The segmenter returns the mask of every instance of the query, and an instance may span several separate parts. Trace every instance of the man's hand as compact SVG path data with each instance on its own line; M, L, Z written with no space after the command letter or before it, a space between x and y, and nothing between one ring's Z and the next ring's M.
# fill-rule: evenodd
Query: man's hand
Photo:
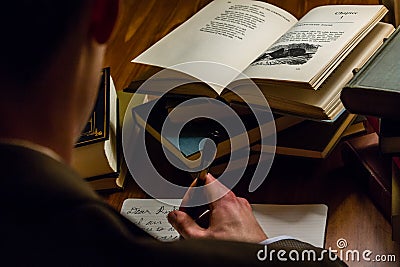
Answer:
M211 175L207 174L205 177L205 186L215 182L210 188L207 188L206 192L208 199L216 199L211 196L215 196L223 190L228 192L223 197L209 204L210 213L209 214L209 228L201 228L186 212L180 210L173 211L168 214L168 220L172 225L185 239L194 238L208 238L247 242L258 243L268 238L254 217L251 206L247 200L236 196L233 192L229 190Z

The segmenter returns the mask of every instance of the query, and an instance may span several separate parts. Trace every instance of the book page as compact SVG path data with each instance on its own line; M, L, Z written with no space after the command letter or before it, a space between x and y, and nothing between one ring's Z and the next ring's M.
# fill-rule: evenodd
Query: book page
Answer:
M315 8L308 13L291 29L261 55L244 73L250 77L254 78L269 79L285 81L305 82L313 85L314 89L321 85L324 80L335 68L340 62L351 50L373 27L385 13L386 9L378 5L329 5Z
M328 206L321 204L295 205L252 204L254 215L269 238L282 235L286 235L322 248L324 244L327 215ZM126 217L141 228L156 238L162 241L174 241L179 239L179 234L169 223L166 216L170 211L178 209L181 201L180 199L168 199L159 201L154 199L126 199L123 204L120 213ZM166 203L160 202L165 201Z
M287 12L275 6L261 1L243 0L214 0L184 23L136 58L131 62L153 65L165 68L170 68L180 71L178 64L190 62L215 62L229 67L241 72L268 47L297 22L296 18ZM222 87L226 86L239 73L226 71L219 74ZM204 81L203 77L195 70L189 71L185 69L186 73ZM210 75L210 70L205 75ZM223 90L221 87L218 93Z
M110 118L109 127L109 140L105 141L104 148L105 154L109 163L109 164L113 171L118 172L119 170L118 164L119 162L119 157L117 149L117 128L119 127L118 116L118 105L117 94L114 82L110 75L110 115L109 113Z
M339 100L342 89L353 76L352 70L362 67L367 60L371 57L383 43L383 40L389 36L395 30L392 25L385 23L378 23L374 28L355 48L352 52L331 74L325 81L323 85L317 90L312 90L293 87L281 87L277 90L272 86L267 88L263 91L271 107L275 109L283 112L295 114L299 116L314 117L312 118L333 120L345 109ZM239 95L244 96L254 104L261 105L265 103L257 97L250 96L246 87L239 87L234 89ZM288 112L290 105L295 107ZM323 110L325 117L321 116ZM335 106L339 104L336 111Z

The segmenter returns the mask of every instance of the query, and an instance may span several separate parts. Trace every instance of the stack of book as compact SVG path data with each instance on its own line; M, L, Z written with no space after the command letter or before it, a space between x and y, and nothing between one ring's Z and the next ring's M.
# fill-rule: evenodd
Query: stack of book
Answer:
M341 88L353 77L352 71L362 66L366 61L382 44L384 39L394 31L393 25L379 22L388 11L383 5L331 5L315 7L299 20L285 10L271 4L260 1L244 0L213 1L156 43L131 61L136 64L144 64L150 69L148 75L143 75L143 79L134 81L127 87L134 93L144 81L160 70L170 70L154 77L151 86L141 86L141 92L145 91L150 94L164 94L174 81L179 81L182 86L169 90L170 94L189 96L204 96L223 99L227 103L244 101L248 104L265 106L267 100L272 109L281 113L317 120L336 120L344 110L340 97ZM259 90L251 90L249 84L254 83Z
M260 125L249 112L243 112L239 116L246 128L244 132L238 129L229 136L225 129L215 120L204 118L196 118L183 125L178 121L172 121L166 117L172 112L171 106L166 104L169 99L154 100L142 105L133 108L132 112L135 123L145 134L146 148L152 159L152 163L159 173L170 173L175 171L169 162L170 158L182 162L181 169L185 169L194 176L197 172L191 170L199 167L196 161L200 158L204 139L211 138L216 144L216 153L208 171L218 178L222 173L239 171L257 164L262 160L271 160L271 145L261 144L261 134L276 129L276 146L275 155L283 157L297 157L317 159L323 159L327 158L340 140L356 133L360 134L366 131L364 116L358 116L345 112L333 123L318 122L297 117L273 113L273 120L264 122ZM175 129L182 128L177 136L162 128L167 123ZM248 142L240 142L241 138L247 138ZM149 114L148 107L153 107Z
M143 107L139 107L134 111L136 123L157 141L164 144L172 155L192 160L200 155L199 142L216 131L221 135L217 141L216 164L235 150L240 150L242 146L230 149L230 144L235 141L227 137L220 125L209 120L195 120L184 129L179 137L164 136L161 129L163 121L178 101L202 97L218 100L235 110L246 126L245 132L236 132L234 138L248 135L251 154L256 159L262 153L271 152L271 146L261 144L260 138L270 123L276 123L276 154L280 155L323 159L328 157L341 138L356 133L365 132L364 118L346 111L340 99L341 88L353 77L353 70L361 67L394 31L393 25L380 22L388 10L382 5L339 5L321 6L312 10L299 20L283 9L263 1L236 0L232 1L213 1L156 43L131 61L135 64L145 64L150 71L139 80L134 80L124 91L133 93L138 92L166 98L153 117L148 119L144 117ZM244 107L250 105L255 109L269 105L273 113L273 121L257 126ZM249 90L249 82L257 85L257 90ZM181 85L169 90L176 83ZM224 167L216 168L220 172Z
M396 138L400 138L400 132L395 136L393 130L399 126L399 121L394 121L386 118L370 117L369 115L368 120L371 126L371 132L365 135L355 137L345 141L342 150L342 156L345 164L353 173L355 178L359 180L361 185L369 195L371 199L387 220L393 223L393 234L394 240L400 241L400 210L399 206L400 202L400 149L396 148ZM388 137L389 129L391 134ZM393 147L390 145L393 140Z
M89 119L78 140L73 150L71 163L72 167L82 178L86 180L93 189L99 192L122 190L124 187L126 178L129 174L123 155L121 141L121 129L126 109L131 99L131 94L116 90L110 72L110 67L102 68L101 79L97 99L94 107ZM139 105L143 102L138 97Z
M346 108L352 112L365 115L371 123L374 133L370 136L369 145L359 146L354 142L348 144L348 148L354 152L353 155L359 158L358 162L360 162L370 174L369 181L375 185L370 188L373 197L385 214L391 220L393 227L393 239L400 242L400 178L399 174L400 162L400 111L399 107L400 101L400 77L399 73L400 65L400 57L398 52L400 48L400 28L398 28L385 42L370 60L357 72L352 80L344 87L341 97ZM371 153L371 146L375 152ZM365 155L369 152L370 158ZM378 169L384 170L384 172L379 171ZM374 164L370 163L374 160Z
M157 141L167 144L167 150L176 157L190 159L198 157L200 153L199 140L212 136L217 132L217 153L215 159L215 172L224 171L224 159L237 150L244 148L241 144L231 148L236 139L247 135L255 160L262 153L270 153L271 147L261 145L260 138L268 135L269 124L275 124L277 131L276 154L291 156L315 158L326 158L342 137L365 130L363 121L352 112L347 112L340 97L341 90L353 76L353 70L361 68L391 34L395 30L391 24L380 22L388 10L382 5L331 5L314 8L299 20L285 10L266 2L247 0L232 0L228 1L213 1L133 60L133 64L146 64L151 71L141 79L134 81L123 91L133 93L138 91L150 95L166 95L169 100L155 110L153 118L147 119L141 110L146 104L133 110L135 122ZM196 120L187 126L180 137L162 136L162 121L176 106L180 99L204 97L215 99L234 109L246 127L243 131L238 130L229 139L223 129L211 120ZM119 174L124 161L120 159L121 151L116 153L114 165L110 163L111 157L102 151L108 147L105 143L98 146L106 167L102 172L83 174L86 178L98 181L99 177ZM273 113L272 120L261 123L254 123L254 114L245 110L249 104L256 109L269 105ZM151 86L142 86L156 71L169 69L152 81ZM119 126L115 126L117 150L120 142ZM166 92L167 88L177 83L182 85ZM257 90L249 90L249 83L256 85ZM117 116L121 113L117 107ZM75 162L84 162L81 158ZM88 162L82 166L89 167ZM101 164L91 164L97 167Z
M123 155L121 144L121 130L126 109L134 94L128 92L116 91L110 73L110 68L103 68L97 100L87 124L76 144L72 157L72 167L96 190L100 192L114 190L120 190L124 188L125 181L129 174ZM235 138L239 139L244 136L248 137L251 148L248 165L256 163L264 149L260 145L261 131L265 134L272 125L280 134L277 153L287 155L322 158L326 157L339 139L347 134L364 131L363 120L359 118L354 120L355 116L346 112L337 120L333 123L328 123L309 120L299 117L274 113L273 117L274 121L265 122L259 126L247 108L241 104L231 103L231 107L239 114L246 126L246 132L236 132ZM188 124L180 139L170 137L166 137L167 142L171 142L172 146L168 146L174 155L182 154L189 159L194 159L199 156L199 144L204 137L209 137L216 132L223 133L224 131L216 122L200 120ZM156 140L161 141L161 126L164 119L183 98L167 97L168 101L161 101L162 107L158 106L153 112L156 116L145 123L143 117L143 110L153 102L141 105L144 101L144 96L133 105L138 107L134 109L135 118L142 128L149 132ZM230 144L234 141L220 134L218 142L218 153L210 171L216 175L225 171L228 159L231 153ZM302 137L301 147L295 145L291 146L290 140L294 140L298 136ZM312 135L318 135L318 143L316 138L305 138ZM238 164L233 164L233 168L240 168ZM205 122L208 128L203 127Z

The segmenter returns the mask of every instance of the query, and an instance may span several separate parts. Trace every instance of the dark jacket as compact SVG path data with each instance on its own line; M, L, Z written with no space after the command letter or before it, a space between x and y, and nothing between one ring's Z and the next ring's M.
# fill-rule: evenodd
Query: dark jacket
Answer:
M0 149L0 164L1 168L0 181L0 232L1 254L0 263L13 266L119 266L123 265L135 266L251 266L259 264L270 266L298 266L291 262L280 262L274 256L275 264L271 263L268 256L264 261L260 261L257 256L264 257L264 246L253 244L212 240L188 240L169 243L163 243L155 240L133 224L108 205L73 171L67 166L39 152L24 147L1 144ZM309 245L295 240L285 240L268 245L267 252L294 249L300 252L305 249L311 249L318 254L320 250ZM325 256L326 262L307 262L300 266L346 266L338 262L333 263Z

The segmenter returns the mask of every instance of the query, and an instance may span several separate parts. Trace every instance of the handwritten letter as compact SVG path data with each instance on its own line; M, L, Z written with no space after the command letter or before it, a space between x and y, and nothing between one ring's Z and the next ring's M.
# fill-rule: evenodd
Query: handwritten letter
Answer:
M263 229L269 237L274 237L282 235L287 235L318 247L323 247L325 234L328 206L321 204L297 205L252 204L253 213ZM169 223L166 217L170 211L178 209L181 199L165 199L161 200L149 199L126 199L122 205L121 213L144 230L156 238L162 241L173 241L179 239L179 234Z
M161 241L167 242L172 241L179 239L179 235L177 231L171 226L167 219L167 215L170 211L178 209L181 201L180 199L172 200L168 200L168 203L173 203L174 205L165 204L165 203L157 201L153 199L128 199L124 201L121 211L121 215L122 214L145 231Z

